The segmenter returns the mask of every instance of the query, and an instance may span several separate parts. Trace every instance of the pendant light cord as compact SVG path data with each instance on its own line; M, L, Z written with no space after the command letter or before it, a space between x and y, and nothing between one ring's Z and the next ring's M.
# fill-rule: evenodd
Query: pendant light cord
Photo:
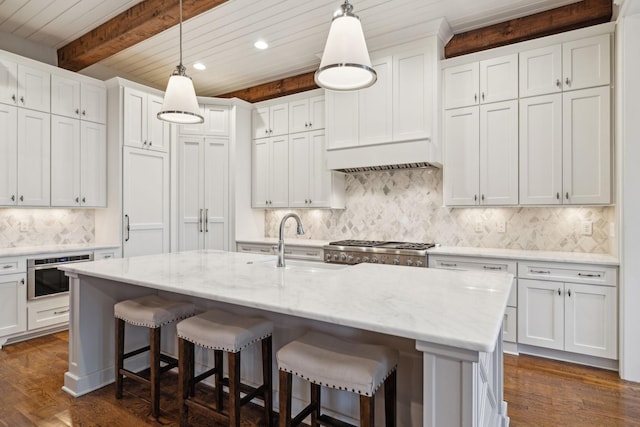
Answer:
M182 60L183 59L182 46L182 0L179 0L179 30L180 56L180 66L182 69L183 65Z

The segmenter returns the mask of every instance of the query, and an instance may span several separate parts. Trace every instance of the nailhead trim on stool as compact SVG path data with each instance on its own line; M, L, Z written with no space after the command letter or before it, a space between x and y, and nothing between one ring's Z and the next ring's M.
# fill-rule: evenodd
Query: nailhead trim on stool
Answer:
M164 299L156 295L151 295L119 302L114 305L115 329L115 373L116 399L122 398L124 376L141 383L149 385L151 390L152 415L157 418L160 414L159 400L160 396L160 374L178 366L177 359L161 353L161 327L194 314L195 308L194 304ZM148 346L124 354L125 328L125 322L137 326L149 328L150 342ZM124 360L142 353L146 351L150 351L150 359L149 378L124 368ZM161 361L167 365L161 367Z
M211 310L179 322L176 327L179 340L179 377L180 423L183 427L188 426L188 408L193 407L205 412L215 420L234 427L240 427L240 407L257 396L264 400L265 422L268 427L273 426L272 415L272 344L273 322L261 318L241 316L218 310ZM259 341L261 342L263 379L263 384L256 389L240 383L240 355L242 350ZM197 376L194 375L194 345L214 350L214 368ZM193 399L195 394L195 384L215 374L215 407ZM223 385L229 386L229 412L223 413ZM223 378L223 351L228 352L228 378ZM247 394L240 399L240 390Z
M347 342L334 337L316 332L310 332L281 348L277 353L277 360L280 373L280 427L294 426L308 415L312 415L312 426L316 426L319 421L330 426L335 420L321 413L320 395L319 390L320 386L349 391L361 395L361 425L373 425L373 396L381 384L385 383L386 426L395 426L395 394L396 370L398 359L398 351L385 346ZM291 378L292 374L311 382L311 403L292 420L291 413Z

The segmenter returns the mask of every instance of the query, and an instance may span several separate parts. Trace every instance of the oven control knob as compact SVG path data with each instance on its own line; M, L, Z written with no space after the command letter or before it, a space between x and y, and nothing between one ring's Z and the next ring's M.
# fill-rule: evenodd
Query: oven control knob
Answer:
M414 263L412 259L408 259L407 262L407 266L413 266Z
M373 257L371 261L373 263L378 263L378 261L379 261L377 257Z
M347 255L345 253L341 253L340 256L341 261L345 261L347 259Z
M395 258L393 261L394 266L395 265L399 265L400 264L400 260L399 258Z
M326 257L326 262L330 262L332 258L331 254L327 254Z
M336 261L338 260L338 255L336 254L333 255L333 260Z
M419 260L416 262L416 266L419 267L423 267L424 264L423 261Z
M355 262L357 264L361 262L362 261L360 257L356 257Z
M369 262L369 257L365 257L367 256L363 257L362 261L366 263L367 262Z
M354 258L352 255L350 255L347 257L347 261L350 263L353 262Z

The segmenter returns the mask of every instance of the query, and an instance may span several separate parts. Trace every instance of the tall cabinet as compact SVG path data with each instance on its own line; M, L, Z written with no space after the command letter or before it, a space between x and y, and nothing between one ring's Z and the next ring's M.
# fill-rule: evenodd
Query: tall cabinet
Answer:
M170 179L169 146L171 135L171 126L154 117L154 106L157 100L162 100L162 93L135 83L118 78L107 81L108 106L108 121L109 125L107 158L108 162L108 209L95 210L96 232L96 241L121 244L123 257L170 252Z
M229 250L230 219L229 174L230 153L229 146L229 107L225 106L205 105L201 108L206 112L204 124L178 127L177 151L178 220L178 250L210 249Z

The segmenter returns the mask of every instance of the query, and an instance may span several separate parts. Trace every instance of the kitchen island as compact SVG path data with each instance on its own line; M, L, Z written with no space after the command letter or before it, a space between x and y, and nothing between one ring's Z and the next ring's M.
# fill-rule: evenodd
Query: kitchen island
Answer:
M503 394L501 327L512 278L508 273L467 272L368 264L338 266L319 263L291 262L284 268L275 268L275 256L215 251L193 251L68 265L62 268L70 278L71 297L69 370L65 375L64 390L74 396L80 396L114 381L113 303L123 300L154 293L170 298L194 301L200 310L218 307L241 315L258 313L275 321L274 351L309 329L317 329L353 340L393 345L401 351L398 373L398 426L507 426L508 422ZM357 418L357 404L347 392L332 391L323 400L334 414L347 420ZM250 383L260 377L250 348L243 358L243 379ZM144 330L127 329L127 349L143 344L149 335ZM162 337L164 351L176 355L175 335L166 327ZM303 403L307 392L295 384L294 407ZM205 352L197 355L197 363L204 366L213 359ZM132 362L142 368L149 362L140 357Z

